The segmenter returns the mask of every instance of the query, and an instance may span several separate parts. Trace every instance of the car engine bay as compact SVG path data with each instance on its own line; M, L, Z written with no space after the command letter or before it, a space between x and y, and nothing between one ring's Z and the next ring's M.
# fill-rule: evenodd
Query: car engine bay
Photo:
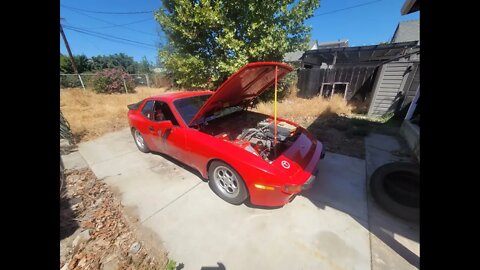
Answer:
M272 118L258 113L247 111L241 111L214 120L201 127L200 131L230 142L257 156L262 157L265 161L270 162L274 160L291 145L294 143L299 134L299 128L283 121L277 121L277 142L275 146L274 141L274 123Z

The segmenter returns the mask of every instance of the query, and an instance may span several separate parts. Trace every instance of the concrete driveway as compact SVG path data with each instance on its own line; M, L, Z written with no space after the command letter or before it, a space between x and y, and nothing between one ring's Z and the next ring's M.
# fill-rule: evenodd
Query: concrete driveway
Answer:
M312 189L296 197L289 205L275 209L263 209L245 205L236 206L228 204L215 195L197 173L176 161L158 154L144 154L137 150L129 130L125 130L108 134L98 139L80 145L78 150L98 178L104 181L120 193L122 204L134 209L143 225L155 233L169 253L169 257L182 264L185 269L267 269L388 269L393 266L399 269L416 269L415 264L405 259L387 244L381 241L373 245L369 220L368 201L365 188L365 160L329 153L319 166L320 172ZM373 254L383 254L381 258L372 258L372 249L381 249Z

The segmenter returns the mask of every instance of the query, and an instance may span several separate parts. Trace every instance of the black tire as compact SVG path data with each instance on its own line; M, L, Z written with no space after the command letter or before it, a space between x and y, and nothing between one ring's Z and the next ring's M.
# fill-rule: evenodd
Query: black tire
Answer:
M375 170L370 179L370 190L373 197L379 205L389 212L403 219L411 221L418 221L420 217L420 197L419 193L420 188L419 167L417 164L406 162L393 162L381 166Z
M232 167L225 163L221 161L213 161L210 165L208 170L209 178L209 185L212 190L216 194L221 198L227 202L235 205L239 205L243 203L248 197L248 191L241 176ZM228 170L232 175L229 179L235 179L230 182L223 185L220 183L224 182L219 178L220 172L227 172L226 176L228 177ZM230 194L230 190L233 192ZM217 175L217 177L214 176Z
M132 127L131 131L134 141L137 147L141 152L145 153L149 153L150 151L150 150L147 145L142 135L141 134L137 129L133 128ZM136 136L139 136L143 142L143 145L138 141Z

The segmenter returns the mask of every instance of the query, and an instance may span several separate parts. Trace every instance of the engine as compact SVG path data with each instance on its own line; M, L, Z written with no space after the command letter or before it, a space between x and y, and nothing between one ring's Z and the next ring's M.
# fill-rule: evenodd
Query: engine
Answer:
M246 150L260 156L267 161L273 160L276 154L286 147L293 143L297 129L296 127L285 122L277 122L277 144L274 148L274 124L272 120L267 119L258 123L256 128L251 128L245 129L236 137L236 142L243 145L241 146Z

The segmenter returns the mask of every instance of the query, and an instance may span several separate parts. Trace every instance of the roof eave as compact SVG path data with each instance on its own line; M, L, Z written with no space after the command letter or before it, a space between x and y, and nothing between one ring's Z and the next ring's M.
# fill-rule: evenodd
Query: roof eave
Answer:
M405 1L401 9L401 15L404 15L409 14L415 12L419 10L419 0L405 0Z

